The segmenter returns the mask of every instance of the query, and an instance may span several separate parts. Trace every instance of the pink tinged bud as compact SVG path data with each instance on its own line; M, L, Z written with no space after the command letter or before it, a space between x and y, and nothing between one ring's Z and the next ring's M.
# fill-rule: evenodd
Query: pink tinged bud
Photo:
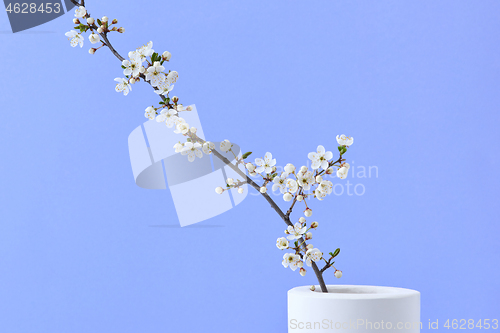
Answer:
M285 234L289 234L289 231L287 230L284 231Z
M118 20L117 19L113 19L112 22L112 24L117 24L118 22Z
M326 174L333 174L334 171L333 168L329 167L331 168L329 168L326 170Z
M95 54L96 50L95 48L90 48L89 51L90 54Z
M110 30L112 31L116 31L119 29L116 27L114 27Z
M167 51L165 51L162 55L162 59L166 61L169 61L171 57L171 53Z
M316 287L313 285L311 285L310 289L311 291L315 291Z
M338 270L336 270L334 274L336 278L341 278L342 276L342 271Z
M306 235L306 240L308 240L312 239L312 233L311 232L307 232Z
M318 227L319 223L318 225L318 222L314 221L316 222L314 222L311 224L311 228L315 228L314 229Z
M313 216L312 215L312 210L309 208L308 208L304 211L304 215L307 217Z
M305 276L306 274L306 270L303 268L300 269L300 274L301 276Z
M74 24L80 24L80 22L78 18L74 18L73 21Z
M180 100L179 99L177 96L173 96L175 97L172 97L172 101L175 103L176 103Z
M119 34L120 33L124 33L125 32L125 28L121 27L118 29Z

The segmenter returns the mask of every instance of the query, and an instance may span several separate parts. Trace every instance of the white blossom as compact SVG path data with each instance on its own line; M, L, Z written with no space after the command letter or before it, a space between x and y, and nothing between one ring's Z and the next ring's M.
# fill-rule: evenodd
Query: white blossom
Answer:
M327 196L327 193L325 193L320 191L319 188L316 188L313 192L316 198L321 201Z
M155 119L156 113L155 109L151 106L150 106L145 109L145 117L151 120Z
M304 214L307 218L308 217L312 216L312 210L310 208L306 208L305 212L304 210Z
M79 6L79 7L75 9L75 17L78 18L83 18L87 13L87 12L84 6Z
M177 153L181 152L184 147L185 146L181 143L179 142L175 144L173 148L174 148L176 153Z
M100 41L100 36L97 34L93 33L89 35L89 41L93 44L99 43Z
M298 184L305 190L309 190L311 186L314 182L314 176L312 172L311 171L307 171L303 172L302 169L301 170L297 175Z
M288 180L287 178L286 186L288 190L290 193L294 193L297 192L298 188L298 184L296 180L289 178Z
M153 91L155 92L155 93L159 95L163 95L166 96L174 87L173 83L172 85L170 84L165 80L166 81L160 82L158 83L157 87L158 89Z
M125 67L124 72L123 70L124 75L131 75L135 77L139 76L143 67L140 59L137 55L133 55L130 59L131 60L123 60L122 62L122 66Z
M65 37L66 35L70 41L70 44L72 47L76 47L78 45L80 45L80 47L83 47L84 38L78 32L74 30L72 30L70 31L65 33Z
M273 169L272 168L276 163L276 159L272 159L272 154L269 152L267 152L264 157L264 159L260 159L260 158L255 159L255 164L259 167L255 170L257 173L261 173L265 171L266 174L272 173Z
M203 154L201 150L200 151L201 145L201 144L197 142L193 144L192 142L187 142L186 144L185 142L182 152L183 153L187 152L189 162L193 162L195 159L195 157L202 158Z
M167 115L169 111L167 109L163 109L160 113L156 118L157 123L158 122L162 122L166 121Z
M129 91L133 90L132 89L127 79L123 78L115 78L115 81L119 83L116 84L115 91L118 92L123 92L125 96L128 95Z
M307 220L303 217L300 217L299 220L300 223L305 223L306 221Z
M165 73L163 73L164 67L157 61L151 66L147 69L146 74L146 81L149 81L150 83L153 87L157 87L160 83L164 82L166 79Z
M307 266L311 267L312 265L312 261L315 262L320 261L323 255L323 254L320 250L316 248L312 248L307 251L305 255L305 261Z
M226 139L227 140L222 141L220 144L220 148L222 151L227 153L230 149L231 149L232 145L230 141Z
M336 278L341 278L342 276L342 271L338 270L336 270L334 274Z
M232 178L228 178L226 181L227 184L229 185L233 185L234 183L234 179Z
M88 19L87 17L87 22L89 25L93 25L95 20L94 19L94 18L89 17Z
M333 189L333 183L330 181L326 180L322 180L319 184L317 188L318 191L322 193L329 194L331 194Z
M172 128L179 117L177 117L177 111L172 109L170 109L165 115L165 123L168 128Z
M259 193L263 193L263 194L267 192L267 188L265 186L261 186L259 191L261 192Z
M282 194L284 194L286 191L286 187L287 175L286 173L282 173L281 176L275 176L273 180L272 192L273 191L275 191L279 189Z
M176 129L175 131L174 129L174 133L179 134L187 134L189 130L189 124L185 122L184 122L177 124Z
M347 177L348 173L348 168L346 167L342 167L337 170L337 177L341 179L345 179Z
M294 272L298 267L298 262L300 262L300 256L296 254L291 253L287 253L283 256L283 260L282 263L285 268L290 267Z
M298 222L293 226L288 226L287 230L289 234L290 235L286 237L290 240L298 239L306 232L307 228L306 226L302 226L302 224Z
M210 142L205 142L202 147L203 152L208 155L212 153L212 151L215 147L214 143Z
M302 195L298 195L297 197L297 201L301 202L302 201L304 197Z
M348 146L352 145L353 143L353 139L352 137L346 136L343 134L339 136L338 134L336 137L336 139L339 145Z
M278 248L278 249L282 250L287 249L289 245L289 241L284 237L280 237L282 238L278 238L276 244Z
M171 84L175 83L178 79L178 72L174 71L171 71L166 77L166 81L170 84Z
M151 56L154 52L153 48L152 50L153 43L151 40L148 44L141 47L134 51L140 58L142 62L146 61L147 57ZM129 56L130 58L130 54L129 52Z
M238 191L239 194L243 194L244 193L244 189L243 188L239 188Z
M320 144L317 148L317 152L312 152L308 154L308 158L312 161L312 169L317 169L320 167L324 169L327 169L329 164L328 160L332 159L334 154L330 151L325 151L325 148L321 145Z

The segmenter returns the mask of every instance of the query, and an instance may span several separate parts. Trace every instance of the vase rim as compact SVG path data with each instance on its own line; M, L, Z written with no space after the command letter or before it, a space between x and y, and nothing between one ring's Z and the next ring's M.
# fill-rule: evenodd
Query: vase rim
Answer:
M310 290L310 286L304 286L296 287L288 291L288 294L300 294L305 297L318 298L345 299L392 299L408 297L417 295L421 295L418 291L404 288L383 286L359 285L327 285L328 293L322 293L319 286L314 286L317 288L314 292Z

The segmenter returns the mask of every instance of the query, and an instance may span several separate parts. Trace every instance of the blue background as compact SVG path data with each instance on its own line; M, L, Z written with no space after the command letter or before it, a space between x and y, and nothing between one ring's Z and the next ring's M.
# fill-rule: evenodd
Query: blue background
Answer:
M364 185L365 195L331 195L323 202L313 202L314 217L320 224L312 243L324 251L343 249L336 263L345 275L338 281L330 270L324 276L329 283L384 285L411 288L421 291L422 322L439 319L441 328L446 319L491 319L499 317L498 164L500 3L496 1L294 1L147 1L87 1L90 14L118 19L127 32L109 37L122 55L151 40L156 51L169 50L173 55L167 69L177 70L181 76L173 91L185 105L196 103L207 138L214 140L230 139L258 157L270 150L280 165L307 163L307 154L321 144L331 151L336 149L335 135L344 133L356 139L346 156L354 168L376 166L379 177L348 177L349 182ZM0 332L286 332L286 291L296 286L316 283L311 271L305 278L281 266L282 253L274 245L286 227L263 199L253 195L231 211L189 228L179 228L169 191L140 189L133 181L127 146L128 133L144 121L144 109L159 99L146 84L135 85L128 97L114 92L114 78L122 76L121 64L104 48L91 57L87 35L84 48L71 48L64 33L72 28L72 13L23 33L11 34L6 13L0 14L1 45L0 182Z

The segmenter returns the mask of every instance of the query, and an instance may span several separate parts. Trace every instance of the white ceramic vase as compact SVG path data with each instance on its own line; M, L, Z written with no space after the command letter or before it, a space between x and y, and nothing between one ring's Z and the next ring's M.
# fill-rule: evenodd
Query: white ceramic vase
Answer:
M316 291L311 291L309 286L297 287L288 291L288 332L340 332L344 333L379 332L396 332L417 333L421 330L420 315L420 293L414 290L390 287L343 285L328 285L329 294L320 292L320 288L316 285Z

